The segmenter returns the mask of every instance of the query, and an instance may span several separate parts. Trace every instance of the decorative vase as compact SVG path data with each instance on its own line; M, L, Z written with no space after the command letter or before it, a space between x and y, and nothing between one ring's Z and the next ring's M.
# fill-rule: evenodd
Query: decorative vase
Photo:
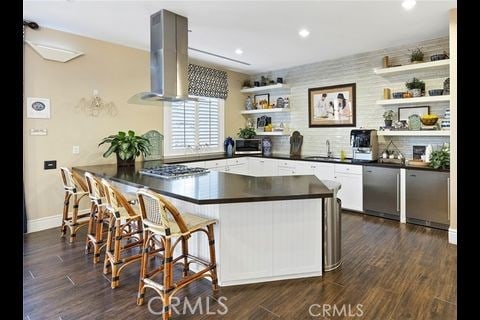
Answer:
M271 156L272 154L272 143L270 138L263 138L262 143L262 147L263 155L266 156Z
M116 154L117 160L117 167L130 167L135 166L135 158L134 158L123 160L119 157L118 153Z
M234 141L231 137L227 137L224 142L224 150L226 154L228 157L232 157L233 155L234 145Z

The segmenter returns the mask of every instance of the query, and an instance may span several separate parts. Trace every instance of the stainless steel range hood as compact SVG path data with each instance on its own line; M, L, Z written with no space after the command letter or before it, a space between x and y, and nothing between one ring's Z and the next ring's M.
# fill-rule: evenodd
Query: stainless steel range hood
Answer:
M151 91L138 93L128 100L128 103L138 104L159 105L163 105L163 101L171 101L194 100L188 97L188 20L187 18L166 10L162 10L150 16L150 63Z

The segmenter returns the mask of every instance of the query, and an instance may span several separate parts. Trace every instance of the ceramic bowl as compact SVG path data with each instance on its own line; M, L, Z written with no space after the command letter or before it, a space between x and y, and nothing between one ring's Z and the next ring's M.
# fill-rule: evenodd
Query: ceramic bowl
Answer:
M393 94L392 92L392 97L395 99L403 98L403 92L394 92Z

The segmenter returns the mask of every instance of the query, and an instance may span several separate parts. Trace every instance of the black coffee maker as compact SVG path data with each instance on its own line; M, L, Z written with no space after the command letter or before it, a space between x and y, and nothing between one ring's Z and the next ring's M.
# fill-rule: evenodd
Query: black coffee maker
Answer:
M378 159L378 146L377 131L373 129L355 129L351 130L350 139L350 144L352 147L353 161L374 161Z

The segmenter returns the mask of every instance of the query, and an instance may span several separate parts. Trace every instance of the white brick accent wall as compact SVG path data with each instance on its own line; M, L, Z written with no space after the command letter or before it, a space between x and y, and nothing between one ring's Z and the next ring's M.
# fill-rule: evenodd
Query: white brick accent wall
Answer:
M352 152L349 143L349 134L352 127L326 128L308 128L308 88L320 87L356 82L356 127L377 129L384 124L383 116L384 111L391 109L397 112L397 106L386 106L376 105L376 100L383 99L383 88L390 88L391 92L406 91L405 82L414 76L426 82L426 90L438 88L443 88L443 81L449 76L448 69L442 70L417 72L410 74L383 77L374 74L373 69L382 67L382 58L389 55L390 65L403 64L409 64L409 50L420 46L425 54L425 61L429 61L430 55L448 51L449 45L448 37L441 38L369 52L311 64L259 74L250 79L258 81L262 75L275 79L280 76L291 86L290 105L292 112L288 114L278 114L272 115L272 122L278 124L283 120L292 131L297 129L304 137L302 155L326 155L326 139L330 140L333 154L338 157L341 150L346 151L347 157L352 157ZM412 158L412 145L424 145L431 144L435 147L449 141L449 137L382 137L378 140L380 154L391 139L407 158ZM288 135L284 137L272 137L273 151L277 153L288 154L290 148ZM449 104L448 102L430 104L430 112L442 117Z

